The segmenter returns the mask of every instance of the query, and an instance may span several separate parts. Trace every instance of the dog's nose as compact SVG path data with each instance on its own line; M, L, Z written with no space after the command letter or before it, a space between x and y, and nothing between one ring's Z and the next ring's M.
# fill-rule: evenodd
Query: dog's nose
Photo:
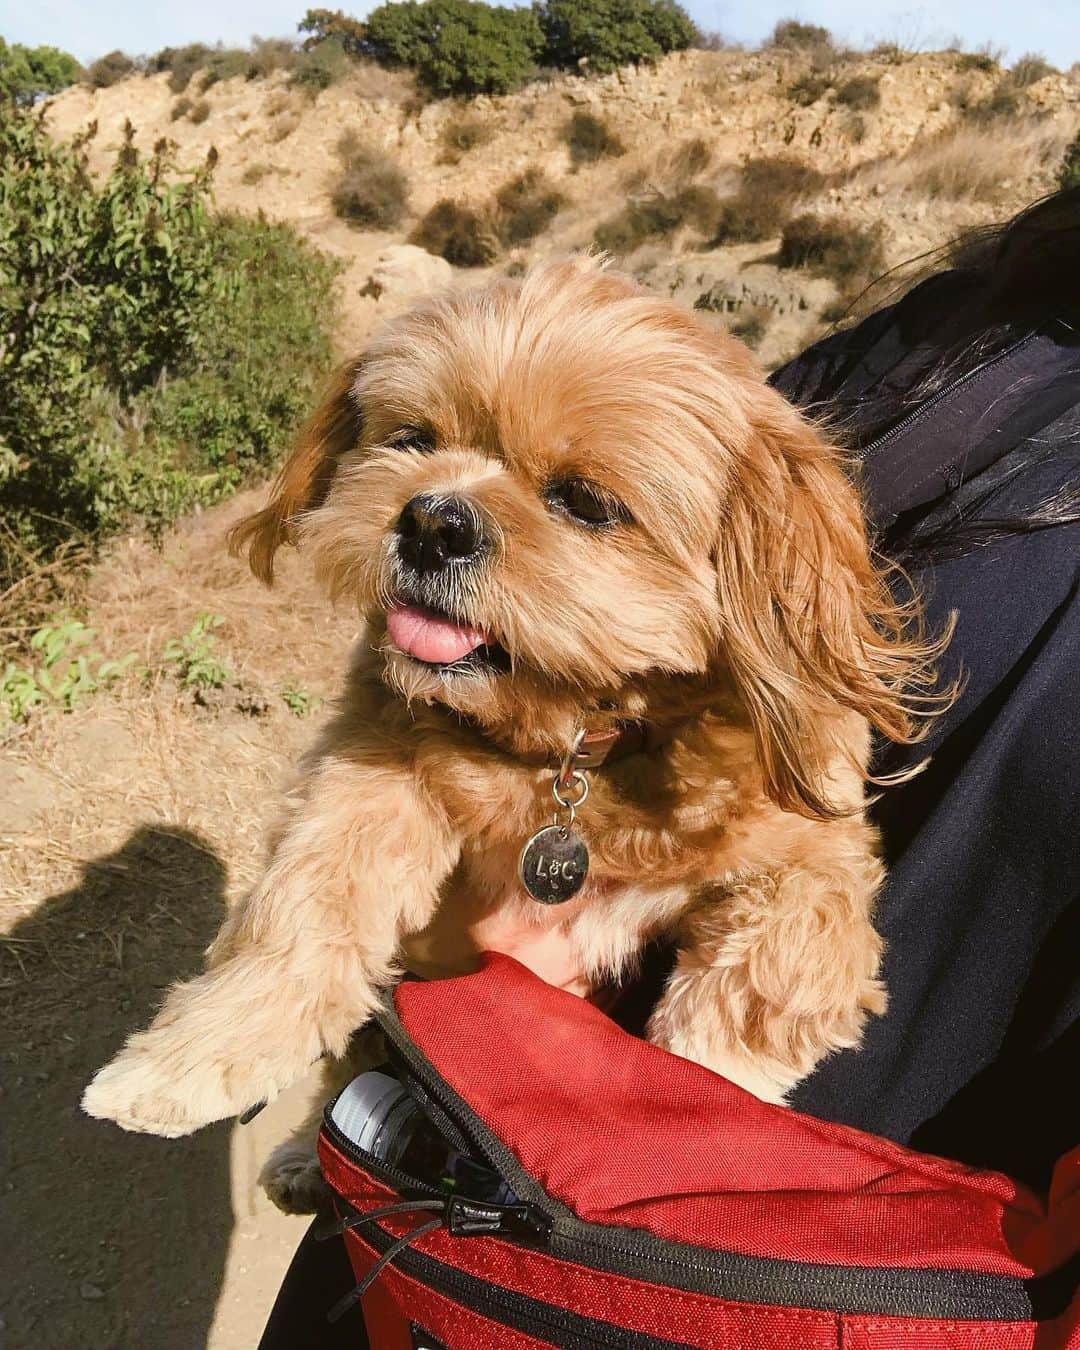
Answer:
M461 563L476 559L484 551L485 541L482 524L478 513L469 503L458 498L425 494L413 498L404 507L397 521L396 530L399 540L399 556L419 573L437 572L453 562Z

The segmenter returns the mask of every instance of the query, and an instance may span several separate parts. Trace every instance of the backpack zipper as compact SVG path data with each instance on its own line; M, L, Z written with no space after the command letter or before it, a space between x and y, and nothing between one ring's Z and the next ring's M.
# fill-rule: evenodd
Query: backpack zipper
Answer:
M1022 1278L936 1268L892 1269L813 1263L723 1251L655 1237L648 1232L589 1223L547 1193L522 1168L516 1157L484 1124L415 1047L389 1001L375 1014L386 1036L391 1060L407 1082L412 1079L439 1105L477 1154L502 1177L521 1201L544 1215L551 1224L546 1249L554 1256L595 1269L725 1299L845 1313L982 1321L1031 1321L1032 1303Z

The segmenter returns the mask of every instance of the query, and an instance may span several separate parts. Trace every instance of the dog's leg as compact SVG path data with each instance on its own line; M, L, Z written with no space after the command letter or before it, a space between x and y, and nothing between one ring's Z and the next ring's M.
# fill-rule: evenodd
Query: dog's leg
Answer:
M134 1130L175 1137L274 1097L324 1055L342 1056L352 1031L367 1019L392 976L400 935L424 927L437 902L439 886L456 861L457 849L450 830L414 780L408 765L394 765L386 752L372 766L359 758L326 758L314 766L281 834L266 874L215 943L208 972L172 989L151 1029L133 1036L119 1056L97 1074L82 1098L85 1111Z
M259 1183L273 1203L286 1214L314 1213L326 1208L333 1194L322 1176L316 1149L316 1144L325 1105L357 1075L380 1064L386 1057L385 1044L380 1030L374 1022L353 1036L344 1059L324 1059L317 1093L303 1122L270 1153L259 1174Z
M683 943L674 972L650 1022L649 1038L673 1052L706 1065L765 1100L777 1102L829 1052L858 1045L867 1015L885 1011L885 991L877 976L884 944L871 923L874 896L881 879L881 865L871 856L837 848L838 862L832 866L822 862L754 873L704 895L682 924Z

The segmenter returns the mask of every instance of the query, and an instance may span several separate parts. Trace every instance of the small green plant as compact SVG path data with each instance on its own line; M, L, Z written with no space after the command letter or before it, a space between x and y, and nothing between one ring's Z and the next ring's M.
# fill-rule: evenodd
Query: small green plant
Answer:
M182 687L198 689L221 689L231 676L229 670L216 652L217 639L214 632L225 623L222 616L204 612L198 615L188 632L179 638L170 640L162 651L162 661L172 668L172 672Z
M96 633L79 620L66 618L38 629L30 639L29 647L37 660L23 666L9 660L0 673L0 710L7 721L23 721L34 707L55 706L70 711L87 697L111 684L135 661L135 654L131 653L118 660L104 658L99 651L89 649Z
M443 257L453 265L463 267L482 267L493 263L499 253L499 239L489 214L450 199L442 199L433 206L419 222L410 237L410 242L432 253Z
M337 216L362 229L391 229L400 223L408 204L408 180L399 166L386 154L361 143L353 132L345 132L338 142L338 153L343 166L341 175L332 192L332 202Z
M281 697L288 708L297 718L305 718L317 712L321 706L322 700L314 696L305 688L295 681L289 681L281 687Z
M606 121L589 112L579 109L574 112L563 129L563 138L569 149L572 164L576 167L595 162L604 157L617 157L626 153L624 144Z

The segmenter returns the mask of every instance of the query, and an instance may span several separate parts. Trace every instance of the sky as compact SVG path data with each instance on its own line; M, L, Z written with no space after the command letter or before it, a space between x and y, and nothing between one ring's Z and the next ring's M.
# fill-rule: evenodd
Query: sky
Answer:
M1062 69L1080 60L1080 0L936 0L931 5L892 0L682 0L700 26L751 46L761 42L779 18L794 17L827 26L836 37L857 46L884 40L897 40L907 47L939 47L959 41L968 48L988 43L1004 49L1009 60L1029 51L1039 52ZM164 46L199 41L243 45L254 34L265 36L292 35L310 0L188 0L184 3L154 3L150 0L31 0L0 0L0 35L9 41L60 46L85 62L118 47L132 54L150 53ZM339 6L361 17L371 5L349 5L347 0L323 0L328 7Z

